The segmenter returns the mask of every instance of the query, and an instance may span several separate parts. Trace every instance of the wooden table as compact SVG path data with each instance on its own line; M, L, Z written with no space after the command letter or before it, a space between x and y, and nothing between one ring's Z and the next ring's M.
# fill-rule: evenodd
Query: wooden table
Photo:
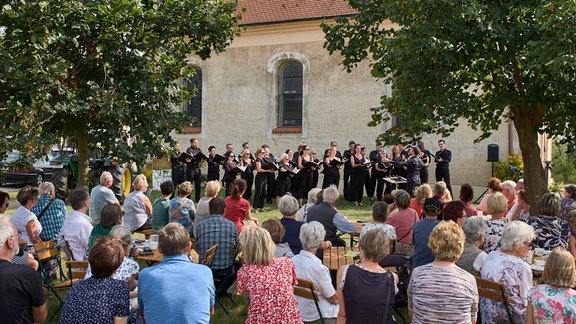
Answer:
M357 242L357 238L359 238L361 230L367 222L368 221L350 220L351 223L354 224L356 228L356 232L350 233L349 232L350 238L350 246L355 246L353 245Z
M333 246L328 249L323 251L323 263L329 270L334 271L338 270L340 266L354 264L355 260L351 257L346 257L345 254L349 251L354 251L358 252L358 248L356 247Z
M153 254L149 255L140 255L133 257L137 260L141 260L146 262L148 266L152 266L153 265L161 262L164 256L158 249L153 249Z

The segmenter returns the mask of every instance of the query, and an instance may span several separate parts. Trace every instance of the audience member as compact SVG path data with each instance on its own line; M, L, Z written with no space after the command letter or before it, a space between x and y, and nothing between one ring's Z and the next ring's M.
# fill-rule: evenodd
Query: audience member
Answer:
M576 259L576 210L569 212L566 217L571 231L571 233L569 237L568 249Z
M93 225L99 224L100 220L100 215L101 211L106 205L111 204L120 204L114 193L110 188L113 183L113 178L110 172L104 170L100 177L100 184L94 187L91 192L90 197L90 204L89 213L92 220Z
M518 198L516 203L512 210L505 215L508 220L521 220L526 221L530 216L530 206L527 193L524 189L517 191L517 196Z
M307 217L308 209L313 206L319 203L317 202L318 194L323 191L322 189L318 188L312 188L308 193L307 203L301 207L298 211L296 215L296 220L304 222L307 222Z
M487 187L488 193L484 195L481 202L477 208L477 210L481 211L486 215L490 214L490 212L487 205L488 201L488 199L492 193L496 192L500 192L502 191L500 179L496 178L490 178L488 182Z
M502 231L504 227L508 222L503 216L506 212L507 208L507 200L501 192L493 192L488 199L487 207L489 212L491 215L491 219L487 220L488 230L487 228L484 244L484 252L489 253L498 249L500 240L502 236Z
M85 260L88 243L93 227L90 222L90 218L86 214L89 208L90 203L88 190L82 186L77 186L70 194L69 198L73 211L68 214L65 220L59 235L58 236L58 245L65 246L70 249L71 256L73 260Z
M209 202L215 197L216 197L221 189L221 185L218 180L214 180L206 183L205 188L205 196L201 198L196 207L196 214L193 226L194 228L195 236L199 224L211 216L212 214L209 209ZM223 212L219 215L223 215L224 211Z
M347 220L343 215L339 213L336 207L339 197L338 189L334 186L330 186L323 190L323 202L317 205L311 206L308 210L307 222L316 221L320 222L324 227L326 231L326 235L325 240L330 241L333 246L345 246L345 242L337 236L337 230L338 230L344 233L351 233L356 231L356 226Z
M169 220L169 215L170 199L174 192L175 188L173 182L170 180L168 180L163 182L160 186L161 196L155 199L152 205L152 229L156 231L168 224Z
M531 243L535 236L534 228L520 221L512 221L505 225L502 232L502 237L500 241L500 249L489 253L487 258L481 270L481 276L486 279L504 284L507 289L510 301L509 307L512 317L514 323L524 323L526 319L527 298L529 290L532 286L532 272L530 266L522 259L526 258L530 249ZM483 323L509 323L508 315L503 303L482 297L481 300L481 317Z
M59 323L127 323L127 319L130 312L130 303L128 282L112 278L115 272L123 262L124 256L124 251L120 243L106 237L100 237L92 248L89 258L89 262L92 273L92 277L80 281L72 286L65 300L60 317Z
M563 248L557 247L547 257L542 278L542 283L531 288L528 294L527 319L527 323L576 323L576 290L572 289L576 284L576 270L575 261L572 255Z
M462 253L464 244L464 236L462 230L456 223L449 221L441 221L433 230L430 236L429 245L435 257L433 262L414 269L408 289L408 312L413 314L412 323L475 323L477 318L478 303L479 297L475 278L470 274L455 264ZM450 306L444 308L440 304Z
M31 267L35 270L37 270L39 265L32 254L28 252L23 249L19 249L19 253L18 253L12 257L12 263L19 265L26 265ZM9 202L10 196L7 192L0 191L0 216L4 214L9 206Z
M266 220L262 223L262 227L268 231L276 247L274 253L274 257L278 258L281 257L285 257L292 258L294 255L288 243L282 243L282 238L284 237L285 231L284 227L277 218L271 218Z
M464 224L463 229L465 236L464 250L460 258L456 261L456 265L477 277L480 277L480 272L487 257L487 253L480 249L483 245L488 227L483 217L477 216L473 216L468 218Z
M467 183L465 183L461 185L459 196L459 200L465 205L466 216L476 216L477 214L477 210L471 205L471 201L472 201L474 197L474 193L473 189L471 185Z
M507 212L509 212L517 201L516 189L516 183L511 180L507 180L501 183L502 193L507 199L508 203L508 207Z
M426 199L433 196L432 190L429 184L425 183L417 187L414 192L415 197L411 199L410 207L416 211L420 218L425 217L423 211L423 205Z
M140 174L134 178L132 185L134 189L124 200L124 209L123 224L129 227L133 231L138 231L152 228L151 220L152 210L152 206L148 197L143 193L147 191L148 186L148 182L144 174Z
M35 214L30 211L35 205L38 199L39 190L31 186L24 186L18 193L16 198L20 204L20 206L14 213L10 221L14 224L20 238L26 241L28 248L31 248L33 245L42 241L38 234L42 232L42 227Z
M238 294L248 293L250 300L246 322L247 324L270 323L302 323L296 300L293 291L293 286L297 283L297 279L293 262L287 257L274 258L275 245L272 240L268 231L260 227L250 226L240 233L240 244L242 249L244 264L238 271L237 284Z
M86 255L88 255L89 251L93 245L97 238L104 236L109 236L110 231L113 227L122 223L121 219L122 217L122 211L120 206L116 204L111 204L104 206L100 213L100 222L94 226L90 234L86 251Z
M39 192L40 196L35 206L31 210L36 216L42 227L42 231L40 234L40 238L44 241L56 239L64 222L64 220L67 214L66 205L64 201L55 197L55 190L54 185L50 182L43 182L39 187Z
M467 216L464 203L458 200L454 200L456 201L451 201L445 204L442 210L443 216L443 220L448 221L452 221L458 224L462 228Z
M359 237L360 238L366 233L374 228L378 228L385 232L388 238L392 240L396 240L396 231L394 227L385 223L388 218L389 205L382 201L378 201L373 204L372 209L372 219L371 223L369 223L362 227Z
M6 216L0 216L0 297L0 313L2 317L2 321L8 323L42 323L46 319L47 313L46 301L42 287L42 282L40 277L37 272L29 267L12 263L12 257L18 254L19 250L18 239L18 234L15 227Z
M246 189L246 181L242 179L235 179L231 184L230 195L225 198L226 205L226 209L224 215L225 218L233 222L236 226L239 234L241 232L244 226L243 221L253 221L257 223L257 220L252 218L251 209L249 201L243 198L242 197Z
M396 200L395 201L395 205L399 210L393 213L392 213L385 223L394 227L396 231L397 240L396 245L396 253L408 255L412 255L414 248L412 244L413 228L414 224L419 220L417 213L413 209L409 208L411 198L409 193L403 190L397 190L395 193Z
M345 265L339 268L337 274L337 298L340 305L338 316L338 321L349 323L395 323L393 316L394 297L399 279L395 273L387 271L378 264L389 252L389 239L384 232L378 229L373 229L366 233L363 237L359 239L360 263L352 265Z
M557 217L560 205L558 196L552 193L546 193L539 199L538 206L538 211L540 216L531 217L527 220L527 224L531 225L536 230L536 236L533 243L538 247L550 250L560 246L566 249L568 248L568 243L571 232L567 222L561 218Z
M335 324L339 308L336 292L331 281L330 273L327 267L323 265L321 260L316 257L316 252L320 247L325 236L325 231L323 226L319 222L313 221L302 226L299 234L302 246L301 251L292 258L295 268L297 278L312 281L316 289L318 296L318 306L326 324ZM315 322L319 320L319 314L314 301L300 296L296 296L299 311L305 323Z
M425 218L414 224L413 229L413 234L412 243L414 246L414 253L412 258L413 266L414 268L434 261L434 256L433 252L428 245L429 239L433 229L435 228L440 221L437 218L438 213L442 210L442 203L437 199L429 198L424 201L424 208Z
M566 215L572 210L576 210L576 185L572 184L564 185L564 196L560 200L560 208L558 216L562 219L566 220Z
M280 221L286 231L281 239L281 243L287 243L292 251L294 255L298 254L302 248L301 242L299 238L300 234L300 229L304 223L300 221L296 220L296 213L299 208L299 204L296 198L290 195L284 195L279 201L278 206L278 210L283 216Z
M169 213L169 223L177 222L184 226L188 230L190 235L193 236L193 224L195 217L196 212L194 202L188 198L192 192L192 184L190 181L186 181L179 185L179 193L178 197L173 198L170 202Z
M180 223L170 223L158 231L159 239L158 249L165 255L160 264L142 270L139 276L138 285L138 301L141 317L148 323L208 323L214 312L215 296L215 288L212 273L209 268L203 265L192 263L188 257L191 247L189 231Z

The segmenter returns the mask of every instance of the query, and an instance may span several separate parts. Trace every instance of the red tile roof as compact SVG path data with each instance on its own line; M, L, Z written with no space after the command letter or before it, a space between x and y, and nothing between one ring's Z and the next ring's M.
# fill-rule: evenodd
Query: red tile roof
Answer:
M238 9L245 8L245 12L241 13L242 19L239 24L242 25L269 24L292 21L319 19L353 14L357 12L348 5L348 0L238 0Z

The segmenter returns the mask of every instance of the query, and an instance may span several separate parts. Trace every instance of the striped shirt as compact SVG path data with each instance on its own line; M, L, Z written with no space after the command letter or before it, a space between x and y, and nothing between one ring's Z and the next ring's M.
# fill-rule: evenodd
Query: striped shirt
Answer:
M431 263L414 268L408 290L408 308L413 311L412 323L469 323L477 318L478 304L479 298L475 278L470 274L464 270L456 266L446 267L436 266Z

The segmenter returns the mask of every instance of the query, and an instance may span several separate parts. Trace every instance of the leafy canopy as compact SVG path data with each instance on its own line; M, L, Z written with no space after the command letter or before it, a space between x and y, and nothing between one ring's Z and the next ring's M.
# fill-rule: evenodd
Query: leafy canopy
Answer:
M478 0L426 0L404 1L380 0L350 0L350 5L359 12L351 17L336 18L335 24L324 23L325 46L331 54L336 52L342 55L342 63L348 71L364 60L370 61L372 75L391 85L393 91L390 97L382 97L381 106L373 109L371 126L388 121L395 115L402 121L380 137L382 141L390 144L417 140L422 134L435 133L447 136L464 120L474 129L483 131L477 141L486 138L507 119L513 120L523 149L525 143L532 142L536 132L546 132L562 142L574 142L576 126L576 112L574 84L576 77L576 2L556 0L549 1L523 0L496 1Z
M189 54L205 59L213 53L224 51L238 33L235 1L213 0L4 0L0 11L0 110L0 151L28 145L52 144L59 137L76 139L93 149L98 147L111 152L125 161L143 161L150 155L162 155L165 144L173 142L170 133L174 130L182 131L191 122L190 117L181 111L182 101L194 94L186 92L182 80L194 74L194 68L189 61Z

